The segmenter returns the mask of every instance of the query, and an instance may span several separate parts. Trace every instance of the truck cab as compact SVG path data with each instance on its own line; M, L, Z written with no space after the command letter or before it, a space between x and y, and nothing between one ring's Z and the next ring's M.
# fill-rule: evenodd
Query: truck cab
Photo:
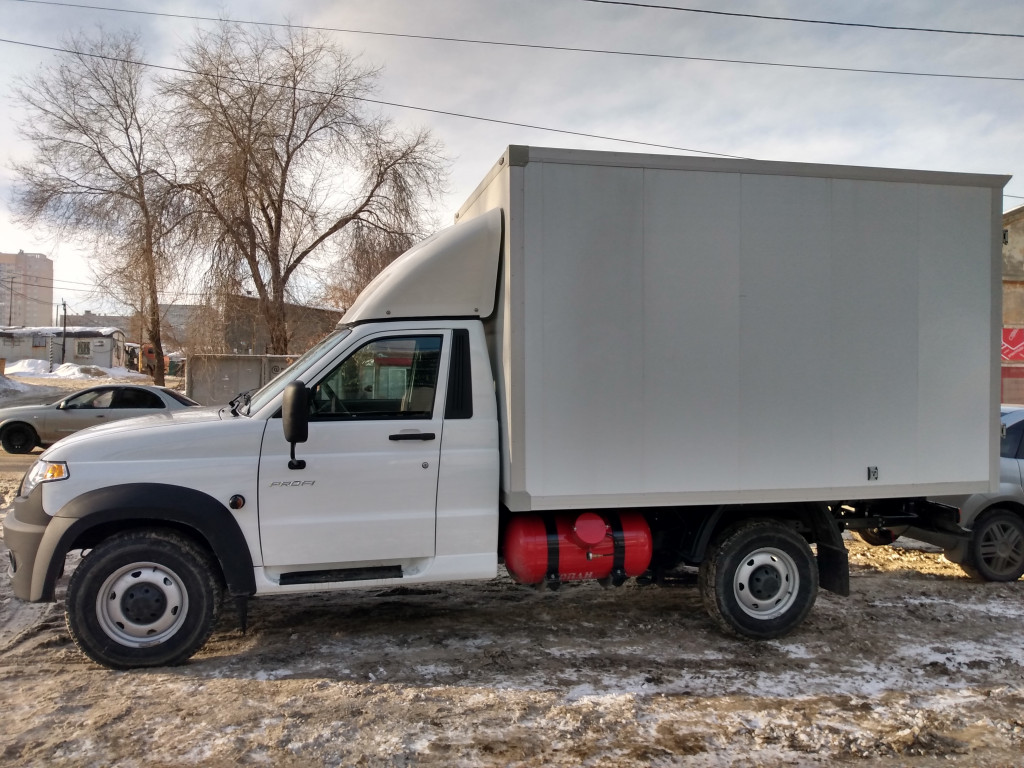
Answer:
M210 633L214 607L223 591L241 600L256 595L428 581L495 577L498 564L498 425L493 378L481 316L492 313L502 219L497 212L429 240L403 256L407 276L381 275L391 288L371 285L335 330L264 387L223 407L198 409L179 418L138 419L80 433L47 450L28 473L4 526L15 594L26 601L51 600L68 551L92 550L73 574L67 609L75 640L95 661L116 667L177 663L191 655ZM303 391L303 443L288 443L282 424L282 407L288 385ZM465 285L488 278L480 268L459 269L459 257L476 263L487 253L489 286ZM424 263L441 286L428 287L417 273ZM469 312L462 306L468 294L475 303Z

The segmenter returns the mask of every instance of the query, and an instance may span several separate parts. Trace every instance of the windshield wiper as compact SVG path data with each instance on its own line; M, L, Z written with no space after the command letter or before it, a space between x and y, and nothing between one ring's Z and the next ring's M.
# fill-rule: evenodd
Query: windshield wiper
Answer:
M246 408L245 414L248 415L248 409L251 399L251 393L255 390L251 389L240 393L233 398L229 403L232 415L236 416L240 415L241 408Z

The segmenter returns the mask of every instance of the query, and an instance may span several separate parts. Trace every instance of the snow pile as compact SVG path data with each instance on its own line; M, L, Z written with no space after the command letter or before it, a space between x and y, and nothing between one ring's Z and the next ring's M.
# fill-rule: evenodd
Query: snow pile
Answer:
M11 393L20 392L26 392L31 390L31 386L11 379L6 376L0 375L0 396Z
M19 376L37 378L80 379L113 378L121 379L130 378L137 378L148 381L150 377L145 374L131 371L123 367L107 368L96 366L81 366L71 363L64 363L51 372L49 361L29 359L24 359L10 363L6 367L6 374L10 376Z

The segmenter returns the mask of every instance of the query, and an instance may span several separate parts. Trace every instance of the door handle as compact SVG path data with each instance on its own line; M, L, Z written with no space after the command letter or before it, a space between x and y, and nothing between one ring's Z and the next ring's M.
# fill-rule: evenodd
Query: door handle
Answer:
M435 433L429 432L403 432L389 435L389 440L394 441L425 441L434 440L436 437Z

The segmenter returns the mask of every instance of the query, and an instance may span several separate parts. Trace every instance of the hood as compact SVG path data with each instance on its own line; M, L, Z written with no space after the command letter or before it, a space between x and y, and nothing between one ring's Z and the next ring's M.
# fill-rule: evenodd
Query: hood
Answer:
M225 450L235 454L238 448L228 449L223 441L236 442L241 431L263 431L265 421L239 416L230 416L230 410L219 406L189 408L157 414L126 419L90 427L60 440L42 453L47 459L60 461L87 460L117 460L130 461L136 459L178 458L222 455Z
M48 404L14 406L4 408L0 408L0 422L6 421L12 418L30 418L34 415L40 414L47 411L55 410L57 406L53 403Z

